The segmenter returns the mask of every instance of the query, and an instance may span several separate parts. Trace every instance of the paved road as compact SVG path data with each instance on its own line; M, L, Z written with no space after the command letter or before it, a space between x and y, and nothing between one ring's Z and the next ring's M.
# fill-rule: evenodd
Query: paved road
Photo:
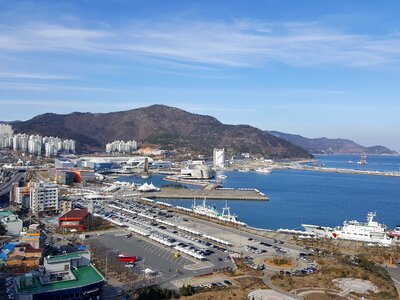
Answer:
M9 181L5 183L0 186L0 197L10 193L12 186L12 185L14 182L18 182L20 179L24 177L25 173L26 172L17 172L15 173L14 173Z
M386 268L386 269L389 273L399 290L400 288L400 268L396 267L392 268Z

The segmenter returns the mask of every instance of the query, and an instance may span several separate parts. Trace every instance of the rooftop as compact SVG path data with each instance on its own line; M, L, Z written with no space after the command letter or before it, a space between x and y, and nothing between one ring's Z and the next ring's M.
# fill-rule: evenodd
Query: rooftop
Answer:
M66 213L60 217L60 219L67 218L81 218L85 217L88 213L88 210L86 209L75 209Z
M42 253L42 249L38 248L39 249L32 248L30 249L26 249L25 252L28 253Z
M12 216L14 214L10 212L11 211L5 210L0 210L0 218Z
M54 263L67 260L75 259L79 259L81 258L81 254L79 254L83 252L75 252L73 253L69 253L61 255L54 256L50 256L46 257L47 262L50 263Z
M32 284L27 283L29 282L26 277L20 277L20 285L19 292L26 294L33 294L53 291L58 290L68 289L75 288L92 284L104 281L103 276L91 265L87 266L79 267L77 269L73 269L72 272L76 279L69 280L65 281L54 282L47 284L42 284L37 276L32 277Z

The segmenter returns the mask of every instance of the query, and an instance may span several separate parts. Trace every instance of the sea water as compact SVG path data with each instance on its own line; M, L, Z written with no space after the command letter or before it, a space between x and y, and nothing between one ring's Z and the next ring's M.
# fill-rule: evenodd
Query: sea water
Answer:
M365 221L367 213L371 211L377 211L377 221L387 224L390 229L400 223L400 177L344 174L294 170L275 170L270 174L264 174L252 172L225 172L228 178L222 181L224 187L237 188L255 188L269 196L269 201L244 201L232 200L227 202L231 212L237 214L240 220L246 222L249 226L272 229L286 228L291 229L301 229L301 223L332 226L340 225L346 220L352 220ZM162 175L152 175L149 180L157 186L169 183L162 180ZM192 205L192 200L170 200L171 204L188 207ZM222 211L225 201L209 199L206 204L215 206ZM395 166L397 157L384 157L383 161ZM139 184L142 180L137 177L122 177L118 180L134 181ZM336 161L338 157L331 158L324 156L325 162Z

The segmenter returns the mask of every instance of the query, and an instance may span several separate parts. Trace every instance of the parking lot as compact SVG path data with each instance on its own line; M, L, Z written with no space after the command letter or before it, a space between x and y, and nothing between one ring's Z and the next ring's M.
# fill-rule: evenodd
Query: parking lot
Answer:
M154 278L154 282L160 284L165 287L171 287L170 281L176 279L189 277L209 273L217 268L232 267L233 265L230 259L224 254L213 254L208 261L199 261L181 254L177 255L177 251L168 247L164 246L142 237L138 237L134 235L126 239L126 231L122 230L118 232L108 233L100 235L93 235L88 240L96 240L100 242L115 253L130 255L143 258L131 270L141 275L144 269L148 268L159 274ZM117 258L108 256L108 261Z
M130 270L138 274L147 268L157 273L155 282L161 284L165 287L171 287L171 281L187 278L202 274L207 274L222 269L235 267L229 255L240 253L248 257L247 264L253 269L264 269L263 259L267 256L283 255L296 259L299 254L299 248L274 238L257 236L249 232L217 224L175 211L169 205L136 199L115 199L108 201L97 201L95 207L95 214L119 226L120 230L116 233L110 233L90 238L100 240L106 248L113 249L115 253L144 257L143 261L138 262Z

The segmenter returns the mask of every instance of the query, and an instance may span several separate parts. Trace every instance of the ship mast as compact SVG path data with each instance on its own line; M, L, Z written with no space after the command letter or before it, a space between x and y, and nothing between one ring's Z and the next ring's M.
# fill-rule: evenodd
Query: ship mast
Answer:
M225 216L230 216L230 207L227 206L227 200L225 200L225 207L223 207L222 215Z

